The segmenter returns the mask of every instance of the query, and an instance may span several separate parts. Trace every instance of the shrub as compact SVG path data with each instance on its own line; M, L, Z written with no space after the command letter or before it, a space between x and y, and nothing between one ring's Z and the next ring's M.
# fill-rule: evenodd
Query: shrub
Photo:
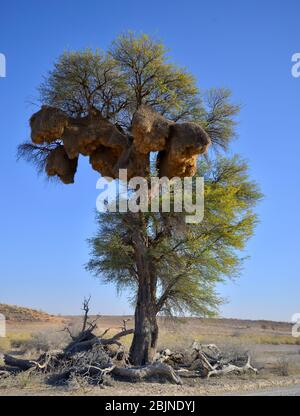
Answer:
M281 358L277 361L275 369L278 375L283 376L289 376L290 370L289 361L285 358Z
M30 338L26 340L22 343L22 346L25 351L33 351L46 352L53 349L60 349L64 347L70 340L69 336L65 332L57 331L49 331L47 332L41 332L32 334Z

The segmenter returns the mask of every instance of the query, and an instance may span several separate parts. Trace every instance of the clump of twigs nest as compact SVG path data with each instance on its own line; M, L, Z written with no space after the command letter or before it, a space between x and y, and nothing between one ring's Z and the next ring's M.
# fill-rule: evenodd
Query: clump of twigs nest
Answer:
M44 373L47 377L48 382L52 384L64 384L75 378L80 378L91 384L102 386L107 377L135 382L146 380L167 381L178 384L182 384L182 378L186 377L197 378L207 378L224 375L231 373L240 374L250 371L257 373L257 369L251 365L249 355L238 355L234 357L222 353L215 344L200 344L196 342L185 353L173 352L168 349L161 351L155 355L153 362L141 367L131 366L129 358L124 347L120 341L122 337L133 333L134 329L127 329L127 320L124 320L120 331L111 338L104 338L111 328L106 329L100 336L96 336L94 332L97 326L97 318L91 322L88 316L90 298L84 300L83 307L84 313L82 327L78 335L74 336L68 328L63 329L71 336L71 342L62 350L52 350L42 354L37 360L32 360L16 358L10 355L4 355L5 366L0 369L0 378L23 371Z

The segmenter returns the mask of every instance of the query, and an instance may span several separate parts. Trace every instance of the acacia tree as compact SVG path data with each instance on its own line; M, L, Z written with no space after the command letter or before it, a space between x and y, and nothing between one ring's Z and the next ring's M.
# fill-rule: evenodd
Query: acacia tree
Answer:
M227 275L231 278L237 276L243 259L237 253L244 248L246 242L253 232L257 219L253 209L261 195L256 184L248 179L247 164L236 157L229 159L219 157L212 162L201 161L197 174L205 177L205 210L203 222L178 228L178 217L182 214L174 213L169 214L175 221L166 220L166 215L162 213L113 213L107 212L98 214L98 231L94 237L89 240L92 250L87 268L106 283L115 283L119 289L128 288L134 292L135 316L135 330L130 352L131 361L135 364L144 364L151 361L156 350L158 335L157 315L161 313L168 314L189 313L200 316L214 315L221 300L215 292L215 284L224 280Z
M106 53L98 51L67 52L59 58L39 89L41 104L49 106L31 119L33 141L22 144L19 148L19 155L34 163L40 170L45 168L48 175L57 174L66 183L72 182L77 165L78 154L90 155L92 164L102 175L108 165L117 164L120 158L119 149L109 148L112 144L106 137L103 145L103 131L109 130L114 138L119 134L126 145L125 150L135 162L144 161L140 173L146 177L149 173L150 151L137 150L133 133L135 114L147 107L164 117L162 123L171 132L175 123L189 123L190 131L198 127L203 150L211 142L214 148L226 149L234 134L234 117L238 111L238 107L230 103L230 91L223 89L212 89L203 93L197 88L195 80L188 72L171 63L163 45L146 35L137 36L131 33L119 36ZM92 246L92 257L87 268L107 282L115 282L119 287L128 286L135 291L135 331L130 353L131 361L135 364L144 364L152 359L157 343L158 329L156 317L159 312L189 311L195 314L211 314L220 302L213 289L216 282L236 273L240 262L236 249L242 249L248 237L252 234L256 219L252 209L260 195L256 186L248 180L245 164L236 159L227 160L217 157L213 163L201 162L198 173L206 176L206 207L204 221L198 225L179 227L181 215L173 213L169 215L162 213L107 213L99 215L99 232L90 242ZM168 150L164 146L159 152L157 170ZM63 167L58 171L52 169L58 158ZM94 142L86 141L86 136L92 136ZM196 161L193 153L192 164Z

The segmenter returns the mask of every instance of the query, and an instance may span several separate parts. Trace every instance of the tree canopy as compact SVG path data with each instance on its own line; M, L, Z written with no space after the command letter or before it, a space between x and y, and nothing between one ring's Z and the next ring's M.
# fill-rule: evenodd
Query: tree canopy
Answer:
M177 122L192 121L197 123L204 129L211 139L212 148L226 150L230 142L235 135L235 117L239 110L239 106L231 102L231 92L224 88L214 88L202 91L198 87L195 79L187 70L172 63L163 44L155 39L145 34L136 34L129 32L119 36L106 51L87 49L83 51L65 51L54 64L53 68L45 77L39 88L39 100L41 104L60 109L70 116L75 118L86 117L94 107L109 121L130 134L132 119L135 112L141 104L146 104L170 120ZM59 137L56 142L42 145L34 144L29 141L22 143L18 148L18 159L23 158L34 165L39 173L44 172L48 154L61 144Z
M220 300L215 292L215 285L228 277L232 278L238 275L243 259L240 254L248 239L252 236L258 219L253 209L261 196L257 184L249 179L247 171L247 164L236 156L232 158L219 157L210 162L202 160L199 164L198 175L205 177L205 209L203 221L198 224L186 225L184 233L178 232L174 226L172 232L168 232L166 222L162 220L162 213L145 213L147 225L144 237L151 269L157 280L157 312L172 313L187 312L197 315L209 315L215 312ZM91 271L105 283L115 283L119 289L127 287L136 290L138 281L134 254L133 231L137 224L132 213L114 213L106 212L97 214L98 232L89 242L91 247L91 258L86 268Z
M179 67L170 61L164 45L150 36L144 34L138 35L129 32L119 36L105 52L99 50L93 51L89 49L78 52L66 52L61 55L39 89L41 103L59 108L74 117L85 116L93 106L102 112L104 117L126 129L130 129L133 113L143 104L148 105L168 119L176 121L192 121L197 122L209 133L213 144L226 148L234 133L234 117L240 108L230 102L230 91L222 88L218 89L214 88L207 91L200 91L193 76L185 69Z

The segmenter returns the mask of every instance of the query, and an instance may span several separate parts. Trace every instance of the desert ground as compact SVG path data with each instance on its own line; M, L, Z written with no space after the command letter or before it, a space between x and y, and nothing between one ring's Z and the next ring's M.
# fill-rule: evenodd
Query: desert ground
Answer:
M288 387L293 394L299 391L300 379L300 338L291 337L291 324L281 322L228 319L181 318L172 319L160 317L159 322L160 332L158 349L168 348L174 351L181 351L190 347L194 340L203 343L214 343L223 350L238 351L247 351L251 355L253 365L260 371L257 375L250 373L239 375L234 374L206 379L195 378L185 379L182 386L165 383L152 382L132 383L111 380L109 385L94 387L77 381L64 386L48 385L46 375L22 373L0 379L0 395L142 395L195 395L250 394L257 391L268 394L273 391L282 392ZM7 338L0 338L0 367L2 364L3 353L9 353L17 357L34 358L44 351L62 348L70 339L66 327L73 333L81 326L82 316L54 316L35 311L32 315L21 310L17 313L2 309L0 304L0 313L6 312L9 316L7 323ZM124 319L130 319L127 323L129 329L134 323L131 316L103 316L98 319L97 333L102 333L105 329L110 328L107 337L119 331ZM131 334L121 340L128 349L131 341Z

